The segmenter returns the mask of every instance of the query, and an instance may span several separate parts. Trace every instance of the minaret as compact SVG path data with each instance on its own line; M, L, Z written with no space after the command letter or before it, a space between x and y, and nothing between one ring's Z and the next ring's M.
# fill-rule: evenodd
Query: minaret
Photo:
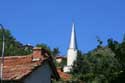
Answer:
M75 26L73 22L72 27L72 29L70 42L69 47L67 53L67 66L72 66L74 61L76 60L77 56L77 46L76 39Z
M70 72L70 71L72 68L72 66L74 62L77 58L77 43L76 38L75 27L74 22L72 25L72 29L70 41L69 47L67 53L67 66L64 67L64 72Z

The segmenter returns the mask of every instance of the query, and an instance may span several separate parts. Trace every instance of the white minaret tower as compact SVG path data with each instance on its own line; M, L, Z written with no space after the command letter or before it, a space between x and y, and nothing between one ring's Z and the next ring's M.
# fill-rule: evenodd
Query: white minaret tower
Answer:
M70 42L69 47L67 53L67 66L64 67L64 72L70 72L70 71L72 68L72 66L74 62L77 58L77 44L76 39L75 26L73 22L72 27L72 29Z

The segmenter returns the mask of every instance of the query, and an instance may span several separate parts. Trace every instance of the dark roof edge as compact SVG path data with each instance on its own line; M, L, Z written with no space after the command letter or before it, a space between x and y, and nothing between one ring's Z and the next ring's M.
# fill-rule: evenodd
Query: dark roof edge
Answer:
M48 61L49 65L51 68L55 78L57 79L55 80L59 80L60 78L60 77L57 71L55 64L54 64L52 56L49 56Z

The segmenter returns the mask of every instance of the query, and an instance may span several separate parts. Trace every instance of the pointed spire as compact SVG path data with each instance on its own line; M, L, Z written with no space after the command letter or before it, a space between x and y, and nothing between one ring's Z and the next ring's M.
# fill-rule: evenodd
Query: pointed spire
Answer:
M75 29L75 25L76 24L72 23L72 30L71 35L70 44L69 48L72 49L77 49L77 45L76 36Z

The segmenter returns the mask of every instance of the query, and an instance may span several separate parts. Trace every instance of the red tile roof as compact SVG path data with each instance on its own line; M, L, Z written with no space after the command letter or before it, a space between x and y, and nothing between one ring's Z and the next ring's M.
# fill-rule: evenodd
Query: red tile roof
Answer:
M60 78L55 66L53 62L53 60L50 54L49 56L47 52L45 49L38 48L34 48L33 54L24 56L14 56L4 57L4 61L3 76L3 80L20 80L31 73L34 70L40 66L41 66L46 60L51 69L54 76L54 79L55 77L57 81L59 78ZM0 59L0 65L1 63L1 57Z
M59 68L57 68L58 74L59 72L60 78L62 78L64 80L70 80L71 76L71 74L68 74L64 72Z
M15 56L5 57L4 60L4 67L3 76L4 80L18 80L29 74L31 72L33 72L31 71L42 64L42 62L41 61L33 62L32 60L32 56L28 56L30 55L26 56Z
M30 55L26 55L28 56L15 56L5 57L4 60L4 69L3 76L4 80L19 80L28 75L36 68L41 65L43 64L41 63L45 60L41 61L32 61L32 56ZM64 79L65 80L69 80L71 77L71 75L63 72L60 68L57 68L57 72L59 73L60 78Z

